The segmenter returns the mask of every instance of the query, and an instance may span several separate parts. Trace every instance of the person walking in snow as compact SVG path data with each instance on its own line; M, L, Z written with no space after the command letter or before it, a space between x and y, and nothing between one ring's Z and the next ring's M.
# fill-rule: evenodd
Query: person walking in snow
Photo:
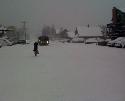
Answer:
M35 54L35 57L38 53L39 55L38 46L38 42L35 42L34 45L34 50L33 50Z

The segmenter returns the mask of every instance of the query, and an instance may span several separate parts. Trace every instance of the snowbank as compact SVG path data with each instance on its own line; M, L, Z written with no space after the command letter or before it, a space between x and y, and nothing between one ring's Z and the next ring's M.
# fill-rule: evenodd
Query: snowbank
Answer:
M4 38L0 38L0 45L3 46L12 46L12 42L11 42L7 39L5 38L7 37L2 37Z
M84 43L84 39L82 38L76 38L78 37L74 38L70 41L73 43Z

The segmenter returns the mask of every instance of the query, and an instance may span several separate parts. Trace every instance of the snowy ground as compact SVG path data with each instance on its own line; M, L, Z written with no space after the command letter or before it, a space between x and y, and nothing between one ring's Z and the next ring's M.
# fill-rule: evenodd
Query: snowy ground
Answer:
M125 101L125 49L112 48L93 45L88 45L73 43L74 44L68 43L53 43L49 46L45 47L39 47L40 55L35 57L32 51L33 49L33 45L18 45L10 47L2 47L0 50L0 101Z

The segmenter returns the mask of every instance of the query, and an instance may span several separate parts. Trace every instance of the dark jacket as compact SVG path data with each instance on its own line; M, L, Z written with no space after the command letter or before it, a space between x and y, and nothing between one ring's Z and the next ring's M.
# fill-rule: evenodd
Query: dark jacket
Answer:
M38 49L38 42L35 42L34 45L34 50L32 51L37 51Z

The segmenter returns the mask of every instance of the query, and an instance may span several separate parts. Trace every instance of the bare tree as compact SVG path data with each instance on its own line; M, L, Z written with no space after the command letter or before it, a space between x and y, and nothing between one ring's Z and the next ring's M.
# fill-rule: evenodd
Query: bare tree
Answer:
M47 36L51 39L54 39L52 38L56 37L56 30L54 25L50 26L44 26L42 29L42 36Z

